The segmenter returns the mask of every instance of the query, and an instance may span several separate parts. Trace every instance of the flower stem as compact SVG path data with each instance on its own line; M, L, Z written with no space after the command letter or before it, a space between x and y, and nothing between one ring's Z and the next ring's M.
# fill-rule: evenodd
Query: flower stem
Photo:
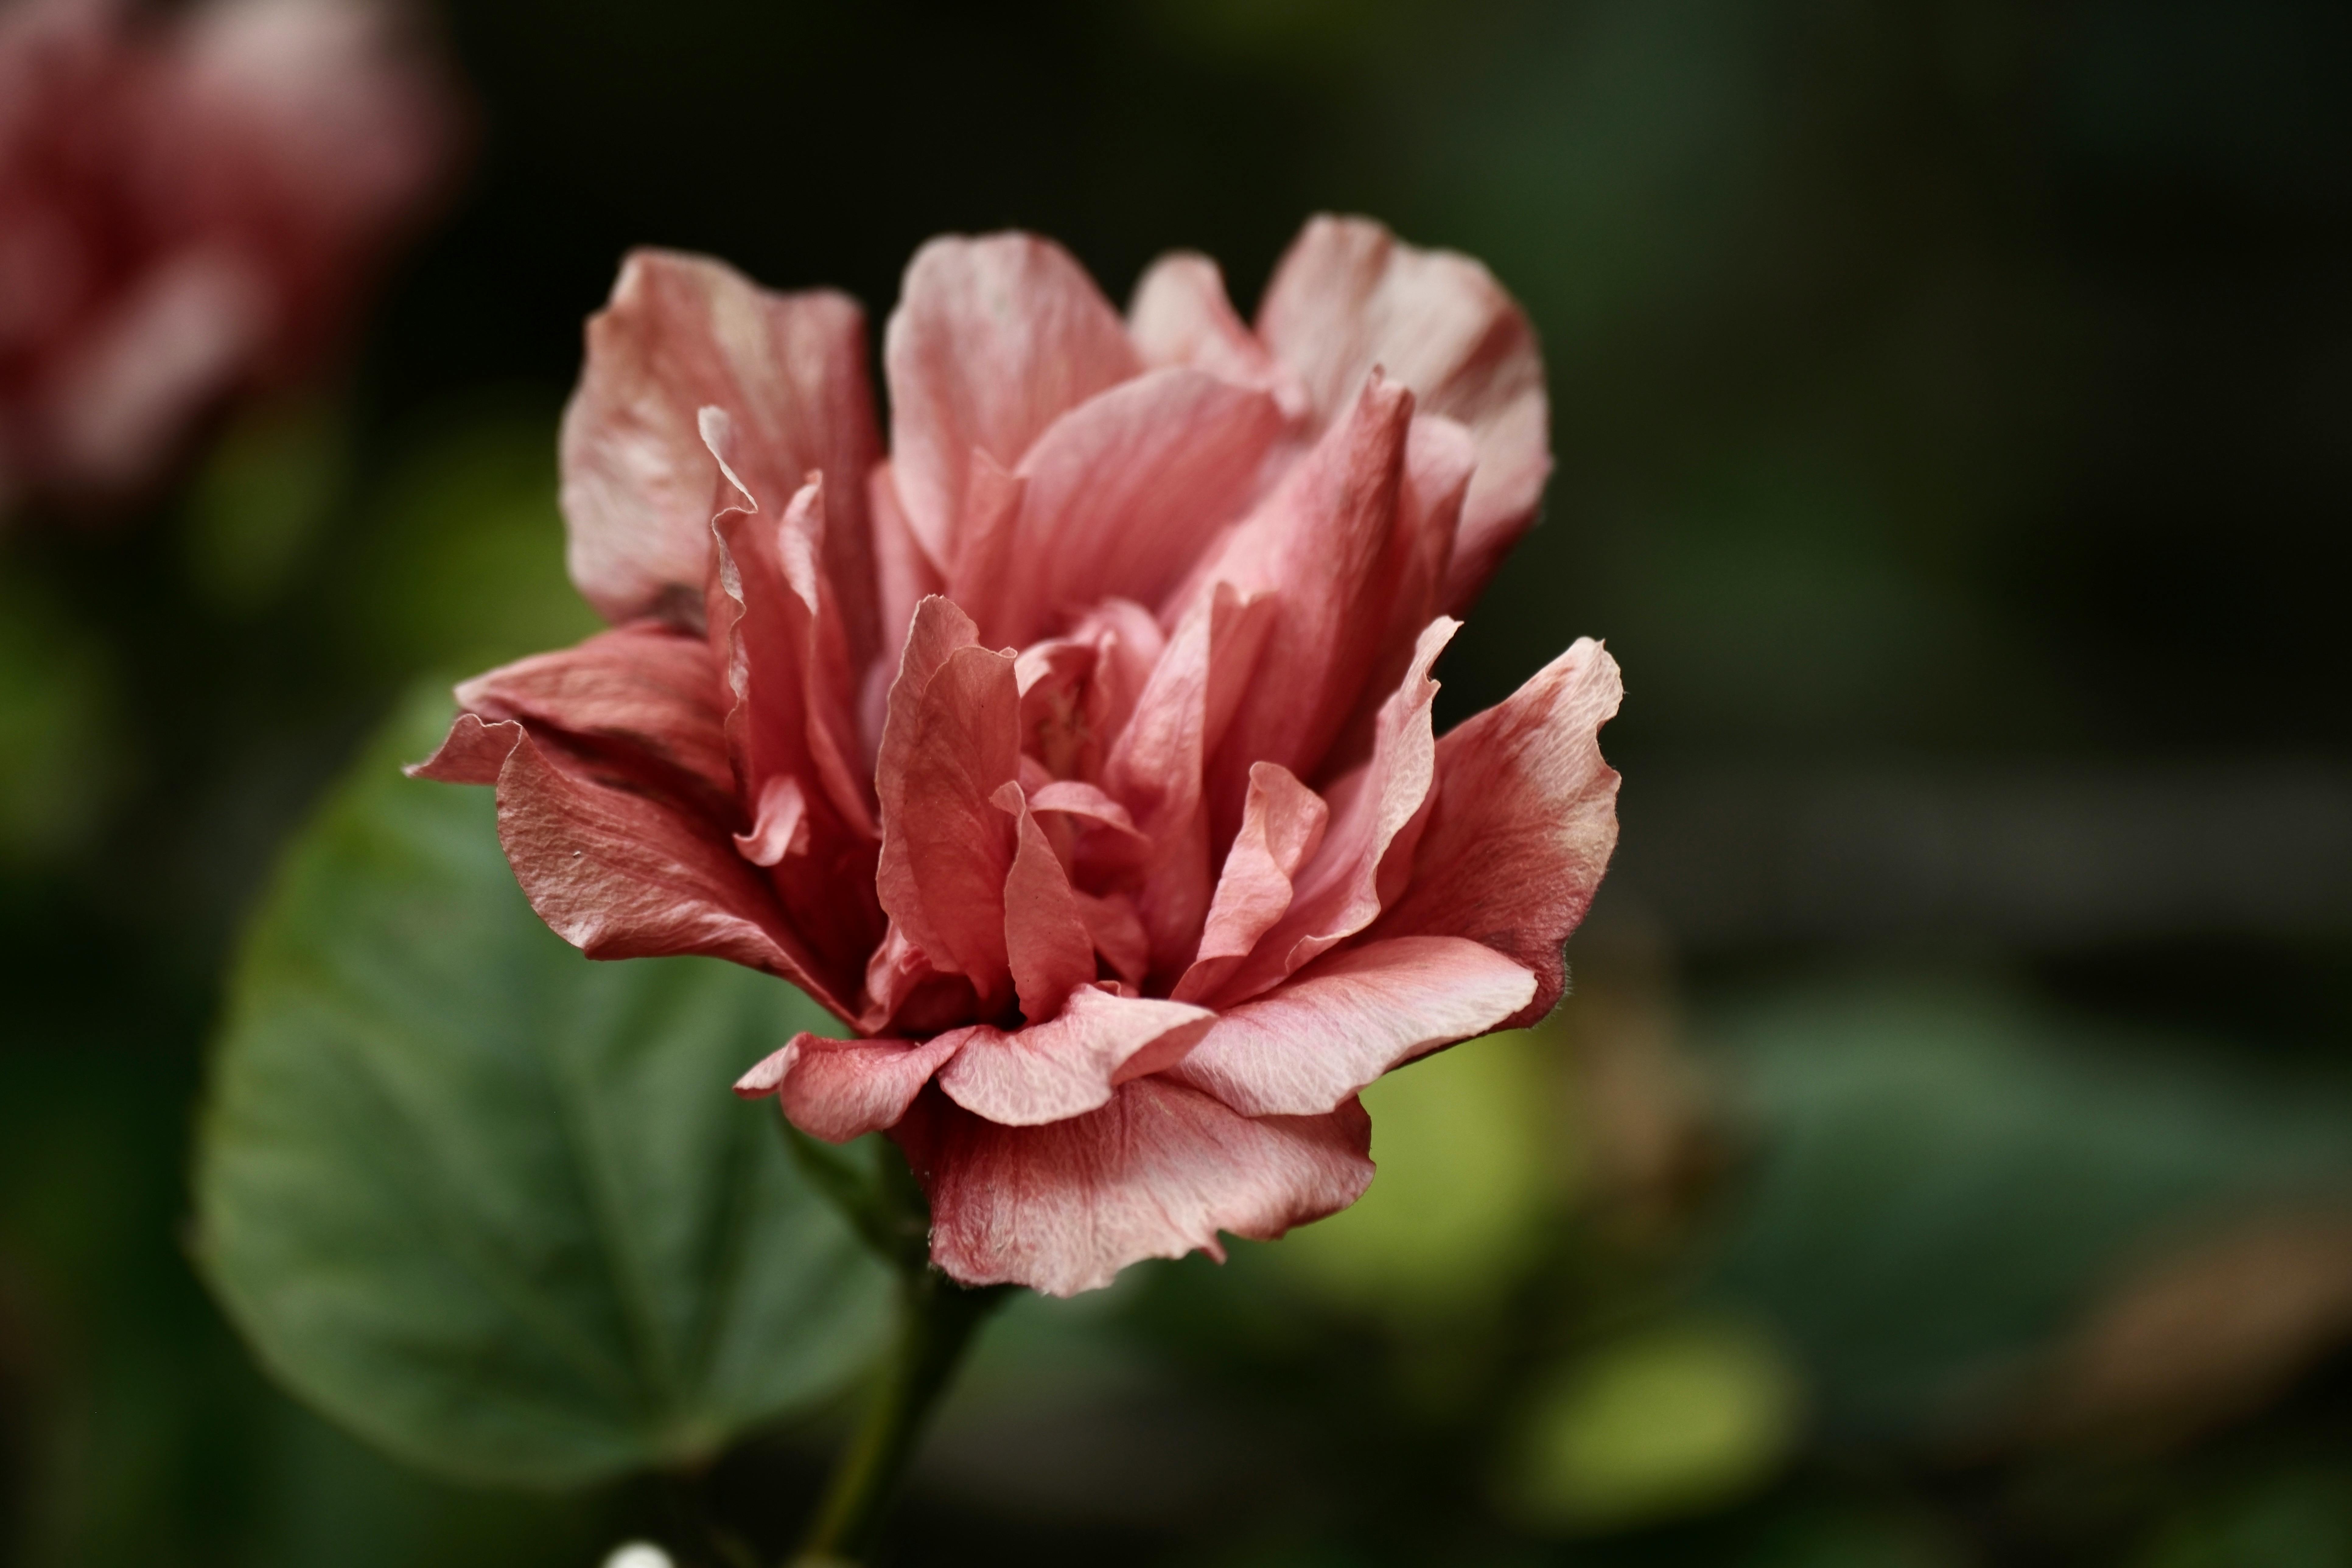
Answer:
M889 1502L931 1410L947 1387L975 1331L1009 1291L1007 1287L965 1289L935 1269L927 1268L900 1273L898 1336L859 1426L836 1466L793 1568L829 1568L863 1563L876 1543Z

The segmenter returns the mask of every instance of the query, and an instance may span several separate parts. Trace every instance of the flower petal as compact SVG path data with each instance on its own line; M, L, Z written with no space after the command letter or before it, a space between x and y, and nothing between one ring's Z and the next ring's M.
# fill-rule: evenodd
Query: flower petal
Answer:
M834 1039L803 1032L746 1073L734 1089L745 1100L777 1095L782 1113L796 1129L826 1142L839 1143L897 1124L931 1076L954 1055L958 1043L952 1034L920 1042L888 1038Z
M505 736L510 748L498 776L498 823L502 847L536 913L558 934L595 959L705 953L778 974L847 1021L855 977L836 973L793 931L766 879L736 851L727 828L637 776L608 774L592 754L574 753L551 736L546 745L523 723L509 721L482 728Z
M1466 256L1405 246L1377 222L1319 216L1309 222L1276 268L1259 310L1257 333L1276 355L1298 371L1319 417L1332 419L1347 407L1365 374L1376 364L1415 393L1423 412L1447 416L1469 428L1476 443L1479 466L1469 489L1440 608L1457 611L1474 598L1502 556L1533 520L1550 466L1548 408L1540 354L1526 315L1481 263Z
M709 791L714 804L733 799L736 784L724 738L725 694L716 679L706 643L657 622L643 621L597 634L571 648L528 658L463 682L455 692L460 708L491 723L514 719L604 748L636 752L647 764Z
M1297 373L1274 356L1241 319L1229 301L1219 268L1213 260L1198 253L1172 252L1158 259L1138 282L1128 312L1129 332L1148 366L1192 365L1240 385L1257 388L1272 395L1286 419L1301 419L1310 411L1306 388Z
M919 606L889 704L877 771L882 840L877 886L882 906L938 970L967 975L986 1003L1003 995L1009 977L1004 936L1004 882L1014 853L1013 824L991 798L1018 773L1018 695L1013 657L974 647L971 621L946 599L930 598Z
M1044 431L1018 466L1026 486L1007 552L1018 564L1017 591L1005 595L994 617L974 611L986 640L1024 646L1108 596L1156 605L1169 594L1224 525L1238 518L1259 491L1269 455L1283 437L1285 423L1271 396L1198 370L1171 367L1120 384L1069 411Z
M1326 802L1277 763L1259 763L1253 766L1242 827L1227 854L1195 959L1171 994L1179 1000L1193 1001L1213 998L1222 983L1291 907L1294 890L1292 879L1322 843L1329 815Z
M1109 1103L1086 1115L1037 1127L1008 1128L966 1111L942 1098L925 1096L894 1131L930 1198L933 1263L966 1286L1012 1282L1062 1297L1108 1285L1122 1267L1148 1257L1177 1258L1198 1248L1222 1258L1219 1231L1265 1240L1351 1205L1371 1180L1369 1118L1352 1102L1324 1117L1246 1119L1207 1096L1154 1076L1120 1085Z
M1412 864L1411 881L1370 931L1374 939L1424 932L1464 936L1509 956L1530 969L1539 981L1535 995L1504 1027L1538 1018L1557 1002L1566 984L1561 947L1588 909L1615 845L1618 775L1601 757L1597 731L1618 710L1622 686L1615 661L1592 639L1580 639L1507 700L1456 727L1437 743L1434 802Z
M614 622L651 613L690 624L702 610L716 468L698 431L698 410L711 404L726 408L740 435L746 483L762 497L789 497L813 469L833 476L835 524L826 540L824 571L841 598L852 657L861 665L875 650L874 580L862 484L879 454L861 309L834 291L774 294L712 258L646 249L626 258L606 308L589 321L583 377L565 413L561 441L570 572L584 597Z
M1362 692L1385 627L1399 574L1392 542L1412 399L1402 386L1374 375L1349 411L1286 478L1280 489L1230 533L1196 580L1279 595L1280 609L1271 621L1263 658L1282 679L1254 683L1244 696L1211 769L1213 811L1221 838L1238 828L1251 763L1270 760L1310 780Z
M1422 936L1371 942L1329 954L1268 994L1222 1012L1202 1040L1168 1072L1171 1078L1210 1094L1245 1115L1310 1115L1332 1110L1391 1069L1439 1047L1487 1032L1526 1007L1537 989L1536 978L1525 966L1466 939Z
M1059 1016L1011 1032L982 1025L954 1032L959 1050L940 1075L940 1089L964 1109L1003 1125L1040 1125L1083 1114L1109 1102L1116 1084L1166 1068L1193 1046L1214 1019L1209 1010L1170 1001L1119 997L1086 984L1072 991Z
M1055 1016L1076 988L1088 985L1096 976L1094 945L1069 878L1017 783L1007 783L994 794L993 802L1015 820L1015 849L1003 882L1004 941L1018 1002L1025 1018L1034 1023Z
M975 238L950 237L932 240L919 251L907 269L899 303L886 329L885 362L891 407L891 451L898 495L912 531L936 563L954 561L971 452L984 451L1003 468L1014 468L1036 438L1060 414L1142 369L1119 320L1081 267L1059 246L1028 235L1007 233Z

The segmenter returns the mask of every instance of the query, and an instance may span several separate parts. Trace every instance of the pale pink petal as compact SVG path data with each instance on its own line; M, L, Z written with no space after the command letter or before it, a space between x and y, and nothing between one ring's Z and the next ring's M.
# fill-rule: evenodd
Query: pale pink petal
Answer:
M971 622L949 601L932 597L919 606L898 680L892 689L877 772L883 836L877 883L881 905L939 970L967 975L985 1001L999 995L1010 981L1004 939L1004 882L1014 850L1013 823L992 801L997 790L1018 775L1018 694L1013 657L974 647Z
M1086 1115L1032 1128L1005 1127L963 1110L942 1098L924 1096L894 1131L930 1198L933 1263L966 1286L1012 1282L1061 1297L1108 1285L1123 1267L1147 1258L1176 1258L1198 1249L1222 1258L1219 1231L1264 1240L1349 1205L1371 1180L1369 1118L1352 1102L1324 1117L1251 1119L1163 1078L1143 1078L1119 1087L1110 1103Z
M1464 936L1517 960L1538 976L1537 994L1507 1026L1538 1018L1558 1001L1566 982L1560 948L1588 909L1615 843L1618 776L1601 759L1597 731L1618 709L1622 689L1616 663L1591 639L1580 639L1505 702L1464 722L1438 742L1433 807L1412 863L1410 883L1370 933L1375 938L1425 933Z
M1275 357L1240 318L1230 303L1217 263L1198 253L1174 252L1159 258L1139 280L1129 305L1129 332L1147 366L1188 365L1208 371L1228 381L1270 393L1287 419L1298 419L1310 411L1306 389L1297 372Z
M1374 942L1331 953L1267 995L1222 1011L1203 1039L1168 1072L1246 1115L1309 1115L1336 1108L1388 1070L1433 1050L1486 1032L1524 1009L1536 993L1536 978L1526 967L1465 938L1424 937Z
M1326 802L1279 764L1260 762L1252 768L1243 825L1227 854L1195 959L1171 994L1186 1001L1210 999L1258 942L1289 910L1294 895L1293 878L1321 845L1329 816Z
M1023 645L1063 625L1107 596L1157 604L1176 585L1222 529L1240 516L1262 489L1269 455L1284 433L1284 420L1270 396L1197 370L1173 367L1152 372L1108 390L1064 415L1042 433L1018 466L1027 486L1005 553L1019 565L1003 591L972 612L986 641ZM965 525L968 539L977 516L968 502ZM957 591L958 602L971 608L973 601Z
M993 795L993 802L1015 820L1017 844L1003 883L1004 942L1018 1003L1025 1018L1034 1023L1055 1016L1075 988L1087 985L1096 976L1094 947L1069 877L1016 783L1007 783Z
M924 1041L881 1038L834 1039L803 1032L746 1073L734 1089L745 1100L777 1095L783 1116L803 1132L838 1144L898 1123L929 1078L956 1053L957 1038L952 1034Z
M734 842L740 853L753 865L772 868L789 855L806 855L810 845L807 802L797 779L785 773L772 777L760 795L751 832L734 836Z
M899 303L886 329L885 361L891 408L891 454L898 496L912 531L936 563L955 560L971 453L982 450L1006 470L1015 468L1038 436L1062 413L1142 369L1118 318L1080 266L1058 245L1021 233L933 239L919 251L907 270Z
M1318 416L1333 419L1349 406L1366 374L1377 365L1416 394L1423 410L1454 419L1471 430L1479 454L1439 608L1458 610L1474 598L1502 556L1533 520L1550 466L1548 409L1540 354L1526 315L1481 263L1456 252L1422 250L1398 242L1383 226L1366 219L1319 216L1309 222L1276 269L1259 310L1258 334L1276 355L1299 372Z
M534 910L552 930L593 958L609 959L695 953L719 957L782 976L846 1021L854 978L835 973L792 927L764 876L737 854L727 827L658 793L639 777L604 775L593 758L543 746L523 723L509 721L484 727L508 739L509 752L498 777L498 823L502 847Z
M812 470L831 475L835 526L827 532L824 570L840 598L850 656L861 667L876 648L875 589L862 484L879 454L860 308L835 292L772 293L709 258L641 249L626 258L606 309L590 320L583 379L565 413L561 445L571 574L585 597L613 621L652 613L690 623L702 608L716 467L698 431L698 410L714 405L726 409L740 433L745 482L761 498L789 497Z
M572 648L529 658L467 680L456 689L459 707L491 722L515 719L613 749L627 750L710 791L714 799L732 800L736 784L725 741L726 694L715 675L704 640L647 620L597 634Z
M1079 817L1129 837L1141 837L1126 807L1100 788L1079 780L1058 779L1041 785L1029 794L1029 809L1041 814L1061 814Z
M1263 654L1264 667L1280 677L1251 684L1214 758L1210 797L1221 837L1237 829L1252 763L1278 762L1303 778L1312 778L1365 687L1400 577L1400 563L1393 546L1402 462L1412 416L1412 396L1398 384L1372 377L1347 416L1336 424L1269 499L1223 543L1200 579L1280 595Z
M1060 1015L1011 1032L982 1025L957 1032L958 1053L939 1076L941 1090L964 1109L1004 1125L1031 1126L1066 1120L1108 1103L1117 1084L1162 1069L1182 1057L1210 1026L1214 1016L1205 1009L1170 1001L1119 997L1086 984L1072 991Z
M877 757L889 689L898 671L900 657L919 603L945 590L944 574L912 534L898 500L890 464L887 460L876 466L869 476L868 502L873 529L879 622L879 646L862 675L858 715L864 761L870 773Z

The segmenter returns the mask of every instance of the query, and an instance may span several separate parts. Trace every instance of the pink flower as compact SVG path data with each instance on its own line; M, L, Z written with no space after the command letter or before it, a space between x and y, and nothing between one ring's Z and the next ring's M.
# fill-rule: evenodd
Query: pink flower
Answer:
M210 0L173 17L133 20L110 0L21 0L0 15L0 510L28 490L81 502L121 497L153 479L197 420L229 394L303 374L333 345L384 249L434 191L454 149L454 116L446 89L405 45L393 11L370 0Z
M770 294L710 259L637 252L597 318L561 442L572 578L615 629L473 679L429 777L498 784L499 834L522 886L551 927L594 956L712 953L791 979L845 1022L842 1038L799 1035L739 1084L826 1141L888 1129L929 1194L934 1261L956 1279L1069 1293L1106 1284L1129 1261L1217 1247L1220 1231L1265 1238L1349 1205L1372 1177L1362 1086L1420 1054L1546 1013L1563 990L1562 943L1586 910L1613 845L1616 780L1595 743L1621 693L1614 662L1581 640L1503 704L1435 738L1429 670L1501 554L1531 521L1549 465L1541 363L1523 313L1475 260L1404 247L1372 222L1317 218L1280 264L1254 331L1234 315L1211 261L1177 254L1149 271L1124 322L1065 251L1023 234L934 240L916 256L885 338L891 449L882 456L859 309L837 293Z

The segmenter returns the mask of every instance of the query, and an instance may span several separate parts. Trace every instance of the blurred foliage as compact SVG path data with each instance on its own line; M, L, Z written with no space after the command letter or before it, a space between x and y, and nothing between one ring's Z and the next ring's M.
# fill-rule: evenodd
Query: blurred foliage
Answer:
M2352 22L2318 0L1298 0L951 5L943 0L479 0L442 17L481 103L485 154L476 188L394 291L346 381L233 421L191 490L116 533L24 521L0 542L0 946L11 1005L0 1092L0 1553L30 1563L585 1563L630 1535L705 1562L708 1513L780 1554L811 1491L820 1444L789 1430L736 1447L689 1484L548 1495L461 1491L386 1462L268 1387L199 1286L185 1253L187 1127L227 951L284 840L415 677L453 678L593 629L563 578L552 438L581 329L632 243L709 248L775 286L843 285L880 321L912 247L931 232L1021 224L1064 237L1114 293L1171 245L1216 255L1244 307L1306 211L1352 208L1485 258L1534 313L1550 360L1558 463L1547 518L1473 615L1442 671L1448 721L1496 700L1577 634L1607 635L1631 691L1604 743L1627 777L1622 862L1572 952L1576 994L1554 1021L1419 1063L1371 1091L1381 1176L1356 1211L1276 1245L1136 1271L1097 1298L1021 1303L994 1326L927 1456L895 1543L896 1561L1239 1564L2314 1565L2347 1560L2352 1377L2339 1251L2351 1138L2352 931L2261 916L2261 889L2168 931L1918 921L1829 941L1772 913L1841 868L1801 832L1790 900L1727 934L1685 931L1646 861L1660 835L1753 820L1711 782L1772 763L1952 775L2008 763L2342 778L2352 740L2352 644L2330 631L2346 570L2352 402ZM2217 854L2154 838L2151 864Z

